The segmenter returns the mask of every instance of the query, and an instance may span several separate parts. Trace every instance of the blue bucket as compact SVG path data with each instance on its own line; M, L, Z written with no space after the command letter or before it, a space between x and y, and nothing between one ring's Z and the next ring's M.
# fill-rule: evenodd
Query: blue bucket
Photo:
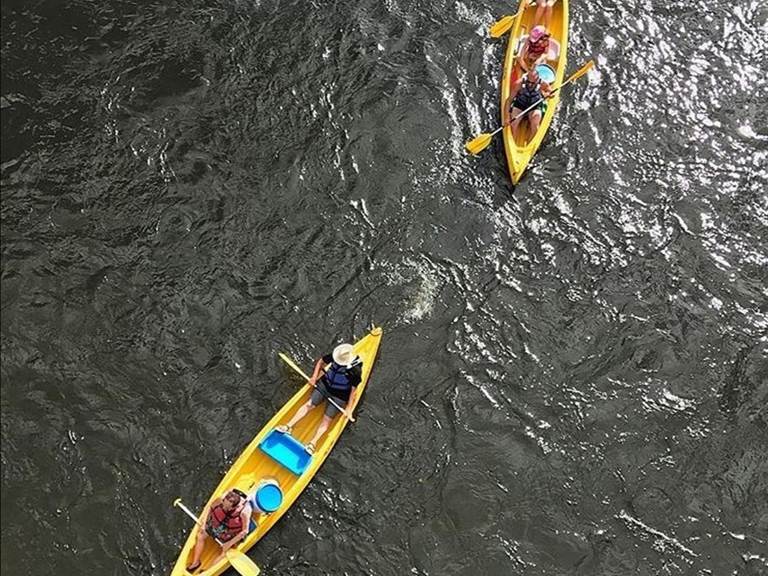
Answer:
M536 69L542 81L551 84L555 81L556 75L555 71L548 65L544 64L539 64Z
M283 499L283 494L279 486L273 482L266 482L257 489L254 499L255 504L262 512L269 513L275 512L281 506Z
M304 445L290 435L272 429L259 445L261 450L290 471L299 476L305 471L311 461L312 457L306 450Z

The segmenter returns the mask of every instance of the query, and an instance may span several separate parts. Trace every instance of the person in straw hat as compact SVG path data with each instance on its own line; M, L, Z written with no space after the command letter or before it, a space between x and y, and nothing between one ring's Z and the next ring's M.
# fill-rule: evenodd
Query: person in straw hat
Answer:
M359 357L354 354L353 345L344 343L334 348L333 352L317 360L312 376L308 383L315 387L308 402L300 408L287 424L276 427L279 432L290 434L294 426L313 409L325 401L325 410L324 415L312 439L305 447L310 454L314 453L318 442L330 425L333 418L340 412L339 408L346 409L347 405L354 406L356 387L360 384L362 377L362 362Z

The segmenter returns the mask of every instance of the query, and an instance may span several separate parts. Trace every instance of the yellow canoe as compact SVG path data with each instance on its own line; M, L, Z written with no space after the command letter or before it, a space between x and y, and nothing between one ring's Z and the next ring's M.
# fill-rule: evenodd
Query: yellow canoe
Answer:
M279 509L266 516L262 516L259 526L246 537L236 548L242 552L247 551L263 537L290 507L318 470L336 443L347 423L347 419L341 415L337 416L318 445L307 466L299 476L266 454L262 448L262 442L269 437L275 427L288 421L291 417L308 399L313 389L306 384L281 408L254 438L232 466L211 496L209 503L233 488L237 488L249 494L265 479L269 478L277 481L283 493L283 499ZM357 389L355 404L359 401L368 381L377 353L383 330L376 326L363 338L354 345L354 350L363 362L361 382ZM202 557L202 569L195 572L196 576L217 576L230 567L228 560L223 558L214 564L210 565L220 551L220 546L208 539ZM318 407L297 424L292 433L292 437L302 443L309 441L322 417L324 408ZM189 576L186 567L191 560L191 553L195 545L199 528L195 526L191 531L172 571L172 576Z
M554 96L548 100L548 107L542 119L539 129L530 142L525 143L525 131L521 130L517 140L513 137L511 127L506 127L503 131L503 135L510 177L515 184L519 181L529 162L540 146L553 119L561 95L557 91ZM526 8L510 31L502 76L501 89L502 121L506 121L507 113L504 106L510 94L512 86L521 73L520 67L516 65L516 60L530 31L534 26L536 6ZM552 19L548 28L552 38L559 46L557 57L546 62L555 72L554 84L558 85L563 81L566 65L568 34L568 0L557 0L553 8ZM519 10L528 5L531 0L521 0Z

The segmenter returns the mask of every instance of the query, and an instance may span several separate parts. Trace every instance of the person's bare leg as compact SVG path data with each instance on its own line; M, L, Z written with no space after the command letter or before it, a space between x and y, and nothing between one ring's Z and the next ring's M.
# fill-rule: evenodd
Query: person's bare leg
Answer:
M548 31L550 29L552 20L553 12L553 7L556 1L557 0L547 0L547 6L545 10L544 19L544 24Z
M551 24L553 12L553 7L556 0L537 0L537 7L534 19L534 26L539 25L544 25L549 30Z
M305 417L308 412L314 408L311 401L306 402L296 413L287 424L287 427L290 429L294 427L299 421Z
M516 141L518 136L520 124L524 118L519 114L523 111L520 108L513 107L511 114L511 118L516 118L512 121L511 126L513 137Z
M188 566L195 566L199 563L206 540L208 536L206 532L202 529L199 529L197 541L194 549L192 561Z
M315 434L310 442L312 445L316 447L319 440L327 430L332 420L332 418L326 415L324 415L322 420L315 433Z
M539 128L542 116L540 110L536 110L531 112L529 116L528 137L527 142L531 142L535 136Z

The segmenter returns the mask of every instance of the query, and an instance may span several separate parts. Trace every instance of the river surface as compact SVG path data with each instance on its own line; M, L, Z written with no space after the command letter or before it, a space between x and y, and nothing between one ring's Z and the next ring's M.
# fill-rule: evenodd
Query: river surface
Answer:
M177 496L198 511L235 458L266 421L302 384L276 357L283 350L305 367L340 341L357 339L375 322L386 330L377 363L358 415L305 493L250 555L267 575L697 575L768 574L768 88L768 8L759 0L604 0L571 3L569 72L593 58L597 68L565 92L554 124L521 184L511 187L500 140L476 159L465 154L464 141L499 122L498 81L506 42L488 38L488 25L517 7L503 2L320 1L3 1L2 6L2 575L167 575L191 524L171 503Z

